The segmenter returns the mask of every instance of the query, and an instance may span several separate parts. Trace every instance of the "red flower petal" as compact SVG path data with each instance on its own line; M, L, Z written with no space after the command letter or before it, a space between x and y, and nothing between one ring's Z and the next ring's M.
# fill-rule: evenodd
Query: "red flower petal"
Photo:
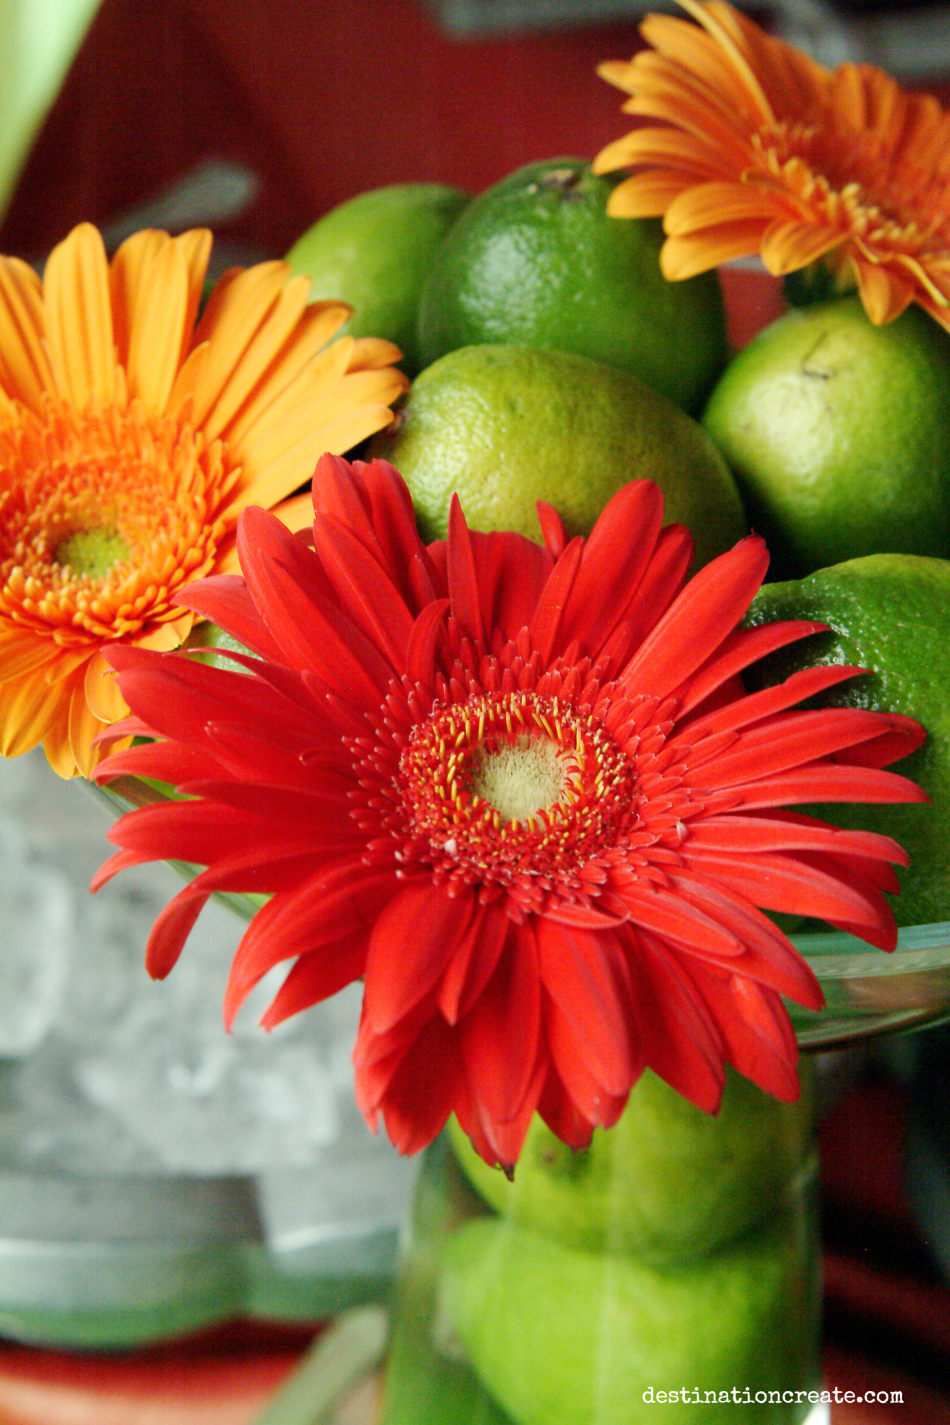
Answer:
M239 642L256 651L263 659L280 662L284 654L263 623L244 579L230 575L217 575L191 583L179 598L181 604L221 627Z
M510 937L489 983L459 1025L459 1039L469 1090L488 1120L503 1126L524 1115L525 1099L534 1083L536 1098L541 1082L538 1075L542 1036L541 1013L541 985L538 969L538 952L533 933L523 927Z
M565 1096L579 1117L582 1137L574 1146L585 1146L590 1134L589 1124L609 1126L616 1121L629 1093L629 1087L619 1094L613 1094L607 1090L594 1070L585 1049L585 1041L576 1024L552 999L546 1003L545 1020L552 1067Z
M636 480L625 486L611 498L584 544L580 564L567 599L559 631L563 647L576 639L594 661L619 622L623 621L652 559L662 526L663 498L659 488L650 480Z
M514 639L521 629L529 625L544 587L553 567L551 557L545 549L517 534L496 532L484 533L469 531L478 584L483 627L487 629L498 629L506 639Z
M292 966L283 984L261 1020L261 1027L271 1029L291 1016L299 1013L331 997L361 977L365 967L366 952L364 932L360 930L303 955Z
M880 715L858 709L837 708L818 711L797 712L771 717L768 722L746 729L738 741L726 751L702 764L702 775L710 786L732 786L756 781L811 763L878 736L880 732ZM730 715L724 714L722 720L728 723Z
M693 974L694 987L704 1000L724 1036L729 1061L740 1073L783 1102L795 1102L801 1093L796 1068L797 1048L787 1015L777 995L737 976L723 980L713 975Z
M382 1033L393 1027L423 1000L432 995L458 949L465 944L467 934L478 912L474 898L452 899L423 882L396 892L377 916L369 937L364 1000L364 1016L375 1032Z
M358 1055L354 1055L357 1096L361 1109L371 1123L382 1117L390 1140L401 1153L411 1154L428 1145L445 1124L455 1103L464 1090L464 1076L457 1039L438 1016L402 1043L386 1060L378 1060L370 1067L365 1066Z
M682 687L735 627L746 612L763 579L768 566L768 555L762 538L752 535L699 571L656 625L625 669L623 676L628 684L634 681L644 691L662 698Z
M485 643L485 631L482 618L481 602L472 543L457 495L453 495L449 511L446 565L449 593L453 614L462 632L468 637L480 643Z
M230 1023L252 987L275 965L296 955L311 953L328 944L366 931L391 893L392 877L386 871L370 873L356 856L328 866L320 863L308 876L301 877L292 891L273 898L256 914L235 953L225 998L225 1023Z
M638 935L638 955L630 960L637 1001L643 1006L640 1019L645 1064L685 1097L708 1113L718 1110L725 1082L723 1039L712 1015L696 988L691 974L684 969L678 956L670 953L669 947L643 931Z
M629 1012L630 986L620 945L610 932L584 932L539 920L536 933L540 958L540 977L548 993L585 1047L584 1056L589 1070L603 1089L614 1096L625 1097L643 1066L638 1060L638 1046L632 1038Z
M417 614L431 599L443 596L446 591L437 582L429 556L418 534L411 498L403 480L388 462L378 460L350 463L338 456L326 454L318 461L312 488L316 524L325 516L349 528L372 556L380 560L388 575L400 590L409 609Z
M341 604L369 642L375 646L394 669L404 666L406 648L415 620L396 585L390 578L384 566L368 552L343 524L328 518L314 523L314 548Z
M927 795L914 783L896 773L839 762L814 763L737 786L739 794L738 804L746 810L807 803L835 802L854 803L908 803L928 801Z
M492 977L509 935L514 929L509 918L498 902L487 906L480 905L465 934L458 942L451 960L443 973L438 999L439 1009L449 1024L455 1024L475 1005Z
M192 886L188 886L176 895L160 913L154 924L146 947L145 962L147 971L153 978L162 979L171 971L179 957L189 934L208 899L211 892L199 893Z
M579 537L569 543L551 573L542 592L530 626L531 643L539 650L543 663L550 662L557 644L564 642L561 635L563 618L573 585L580 567L583 553L583 542Z

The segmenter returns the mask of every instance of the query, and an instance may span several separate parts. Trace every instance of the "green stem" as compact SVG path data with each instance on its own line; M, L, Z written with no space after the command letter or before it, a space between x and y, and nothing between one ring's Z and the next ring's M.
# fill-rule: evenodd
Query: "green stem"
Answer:
M379 1365L384 1355L388 1334L388 1314L382 1306L366 1306L342 1313L330 1328L317 1339L298 1368L273 1398L258 1419L255 1425L330 1425L332 1411L345 1393Z

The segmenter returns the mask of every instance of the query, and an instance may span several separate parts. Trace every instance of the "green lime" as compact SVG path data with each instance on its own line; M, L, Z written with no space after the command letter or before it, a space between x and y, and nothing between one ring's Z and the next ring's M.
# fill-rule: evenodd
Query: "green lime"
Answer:
M502 1218L486 1217L467 1221L446 1243L442 1254L441 1316L459 1339L478 1378L518 1425L654 1425L672 1403L668 1418L680 1425L794 1425L803 1418L794 1388L807 1381L814 1356L816 1267L802 1247L801 1222L793 1215L778 1213L763 1229L720 1251L671 1269L655 1269L627 1257L570 1248ZM753 1398L738 1409L733 1390L752 1384Z
M236 665L228 654L235 653L246 656L251 654L251 650L210 620L202 620L195 623L187 638L185 646L199 661L232 670Z
M678 407L628 373L574 355L522 346L486 345L464 347L441 358L417 377L393 427L373 439L369 452L392 462L409 484L424 537L445 537L451 494L457 491L470 526L480 530L513 530L539 540L536 503L543 499L558 508L569 534L588 533L614 491L635 478L652 478L664 492L666 521L687 523L696 539L699 564L730 548L748 529L733 478L707 434Z
M376 336L390 339L403 351L405 368L412 374L421 366L416 346L416 320L419 292L437 247L470 198L462 189L434 183L402 183L365 192L333 208L302 235L286 256L294 271L312 279L311 300L342 300L354 308L354 315L343 330L355 336Z
M825 566L872 553L896 552L943 556L950 554L950 336L916 306L883 328L872 325L856 296L792 310L768 327L731 361L711 397L702 421L736 474L752 526L765 536L773 555L773 568L783 577L798 577Z
M763 586L750 609L749 622L756 624L784 619L814 619L828 624L831 629L771 656L752 673L755 684L778 681L801 667L832 663L862 667L873 671L842 684L821 699L827 705L849 705L910 715L927 728L928 740L910 756L889 767L918 783L930 796L932 804L841 805L821 807L818 813L837 824L880 831L894 837L911 855L910 867L898 871L902 891L892 901L898 924L906 925L950 920L950 703L950 562L915 555L881 554L848 561L796 581Z
M631 372L695 414L727 361L727 343L723 299L717 276L710 272L684 282L669 283L661 275L658 254L664 238L659 221L609 218L606 202L618 178L595 176L584 159L566 157L526 166L474 198L435 255L419 304L419 348L425 365L453 349L476 343L517 343L573 352Z
M511 1181L481 1159L453 1119L450 1131L454 1148L467 1177L491 1206L515 1221L570 1246L630 1254L654 1265L697 1258L738 1238L776 1211L802 1161L814 1111L812 1061L802 1060L804 1094L796 1105L783 1104L731 1071L718 1115L705 1114L648 1070L638 1082L618 1123L610 1130L596 1129L589 1148L578 1153L564 1144L538 1119L534 1119Z

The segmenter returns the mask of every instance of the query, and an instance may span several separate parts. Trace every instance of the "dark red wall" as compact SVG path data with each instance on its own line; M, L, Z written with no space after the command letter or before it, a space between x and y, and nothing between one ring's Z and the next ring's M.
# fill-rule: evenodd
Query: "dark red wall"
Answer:
M280 254L311 221L341 200L369 187L405 180L442 180L477 191L523 163L568 152L588 156L623 131L622 96L594 73L599 59L629 57L638 44L635 23L477 41L455 40L440 30L420 0L106 0L39 139L0 234L0 250L40 255L82 218L103 224L209 155L226 155L250 163L266 181L253 211L227 234Z

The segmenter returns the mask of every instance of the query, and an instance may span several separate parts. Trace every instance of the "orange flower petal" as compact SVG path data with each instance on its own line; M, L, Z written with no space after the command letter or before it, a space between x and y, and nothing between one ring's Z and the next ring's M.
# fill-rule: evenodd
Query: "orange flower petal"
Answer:
M126 368L129 397L140 397L148 410L158 412L166 408L194 324L197 301L211 248L211 233L204 230L175 239L159 231L144 231L129 238L118 250L109 269L116 345L120 363Z
M89 224L82 224L52 251L47 261L43 284L46 332L53 383L59 394L80 410L93 401L108 402L116 397L116 368L108 270L104 246L99 231Z
M43 391L50 388L52 380L44 339L42 288L39 277L31 267L17 258L0 257L0 384L7 395L15 395L26 405L35 410L40 407Z
M667 280L682 280L734 259L757 253L762 230L762 222L750 221L705 228L694 234L668 239L661 250L661 268Z
M55 651L50 647L48 640L20 630L0 628L0 678L4 682L11 681L44 666L56 657Z
M641 218L662 216L671 204L683 191L683 181L677 174L653 170L625 180L612 192L608 200L607 211L610 216L618 218Z
M409 385L404 375L392 368L351 370L348 363L361 360L362 349L353 337L340 338L308 363L293 386L284 389L264 408L233 449L242 466L241 488L229 507L231 514L254 502L269 507L286 498L310 476L321 454L350 449L357 441L392 422L391 404Z
M860 295L867 314L874 324L881 325L897 317L909 304L913 297L913 287L911 283L900 279L880 265L855 258L854 265Z
M754 67L744 55L727 28L720 26L709 35L697 26L681 20L651 15L641 28L644 37L661 53L675 58L676 64L692 74L703 86L718 92L731 91L737 108L748 121L760 123L771 121L774 115L760 84ZM711 17L714 12L707 8L702 14L706 24L711 28L716 23ZM691 8L687 0L683 8Z
M691 186L677 196L670 205L665 216L664 228L669 236L678 237L690 234L707 227L733 226L738 223L767 222L776 209L771 194L754 187L720 182Z
M92 714L102 725L108 725L128 715L128 707L119 690L114 671L100 652L87 659L84 671L82 694Z
M211 439L222 433L293 332L305 310L310 281L304 278L288 278L290 269L282 262L269 262L242 272L213 292L195 334L195 343L208 340L208 357L193 395L193 418ZM347 320L345 310L340 322Z
M718 146L692 134L687 136L676 130L645 127L634 131L601 150L595 162L594 171L601 173L625 166L647 165L663 168L674 168L683 183L690 181L703 182L718 179L722 171L722 151Z
M798 270L820 259L840 245L843 239L839 230L826 229L800 221L784 222L777 221L768 228L762 237L760 251L763 262L768 271L778 276Z
M265 388L258 387L254 397L244 403L240 411L228 421L225 434L228 442L239 448L248 433L274 400L281 398L302 377L306 367L321 353L345 322L350 311L339 303L314 303L304 308L292 341L287 342L274 358L267 370Z
M67 683L65 697L62 683L50 684L41 670L0 684L0 756L14 757L30 750L43 740L52 726L62 722L61 712L68 712L69 695ZM65 775L74 775L72 770Z

